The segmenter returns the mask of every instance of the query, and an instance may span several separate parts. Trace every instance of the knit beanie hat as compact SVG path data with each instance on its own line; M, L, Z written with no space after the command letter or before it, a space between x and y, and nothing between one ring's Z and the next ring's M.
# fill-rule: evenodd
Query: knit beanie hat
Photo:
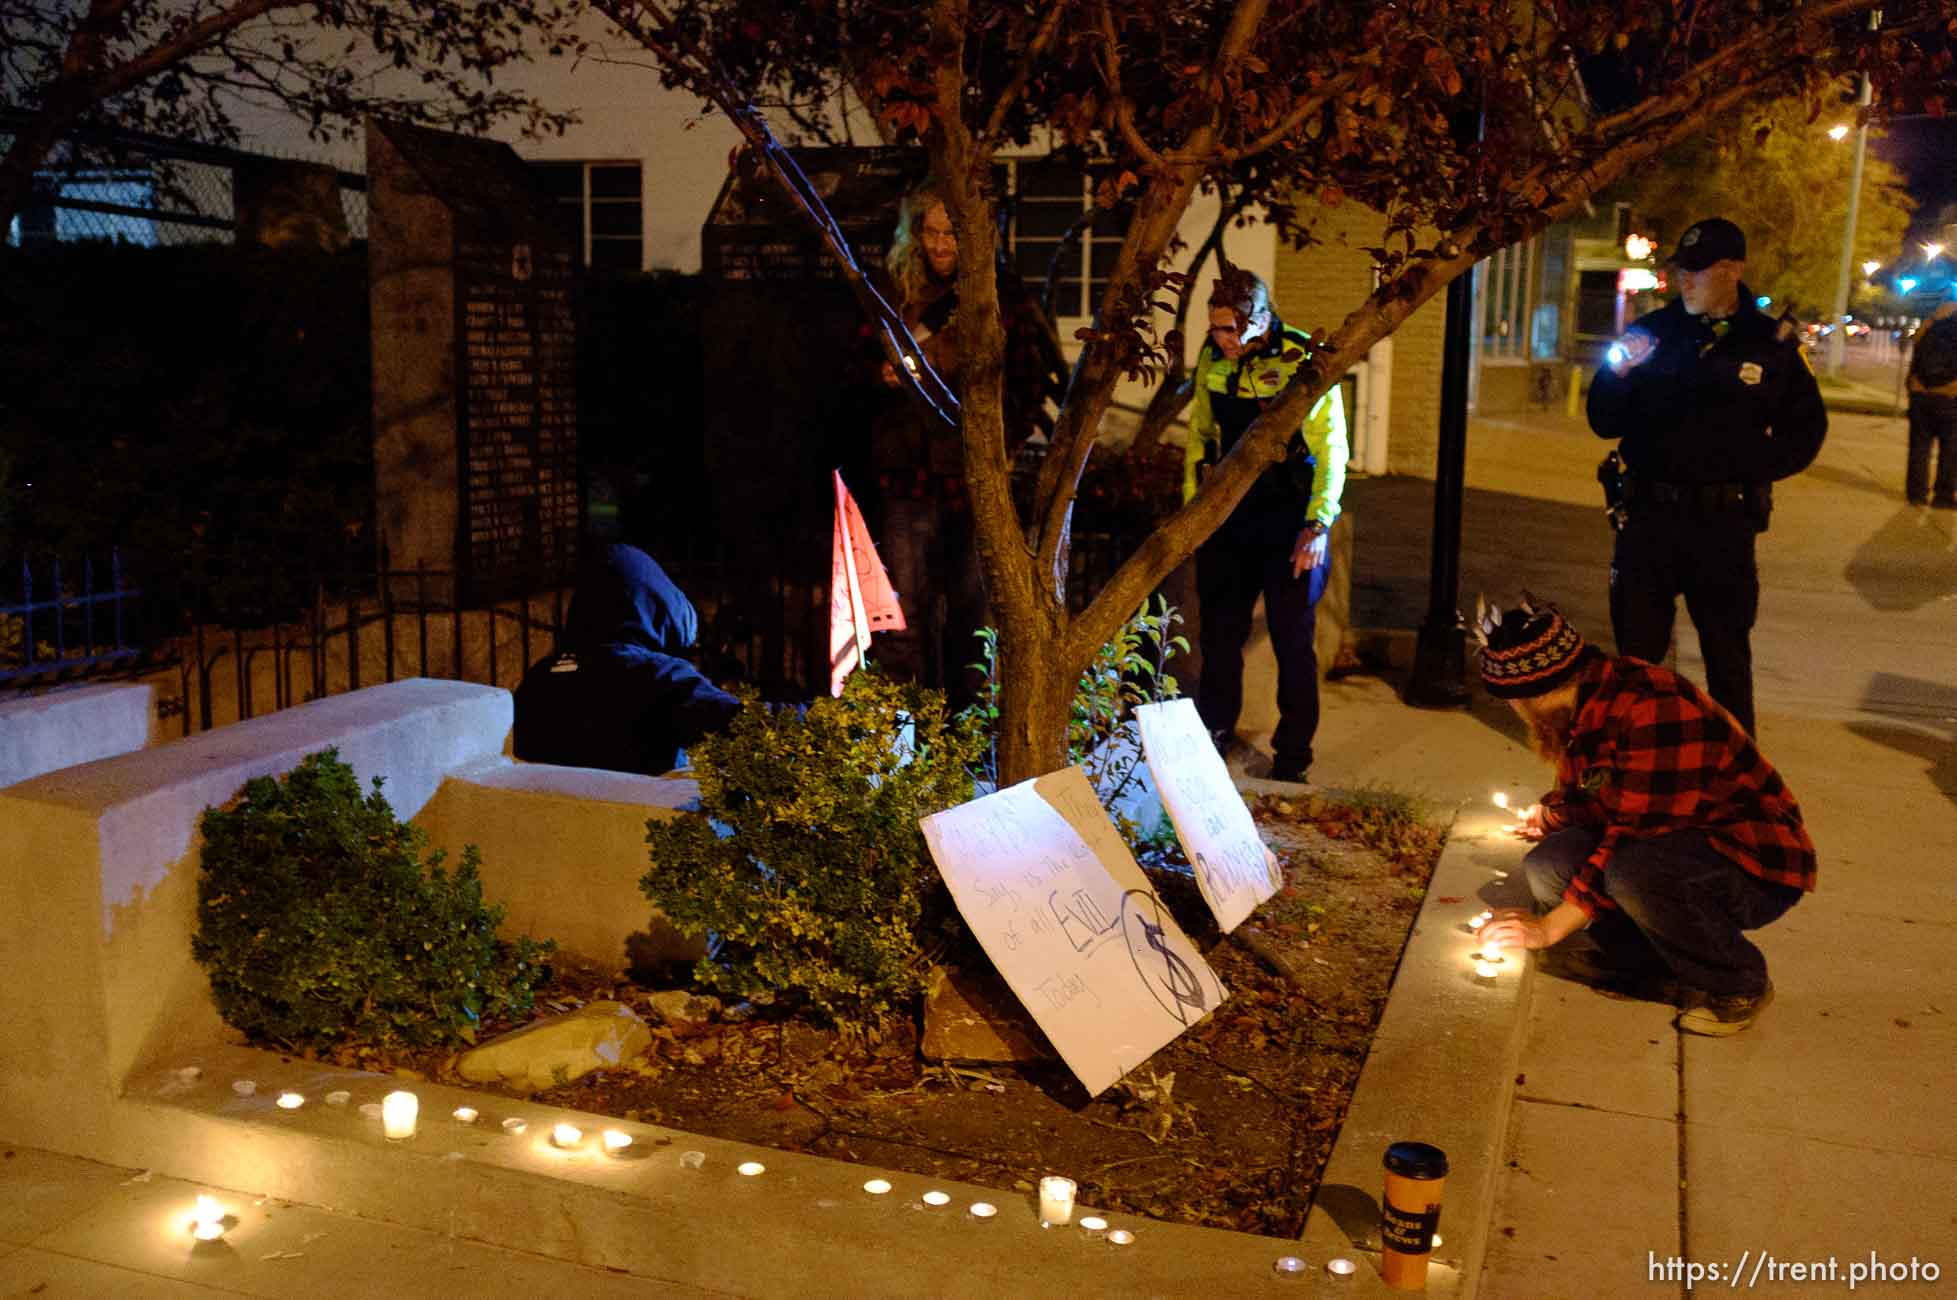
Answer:
M1478 598L1475 632L1478 641L1481 678L1490 695L1502 699L1526 698L1548 693L1572 678L1591 654L1591 648L1553 605L1536 606L1531 596L1524 591L1517 607L1505 613Z

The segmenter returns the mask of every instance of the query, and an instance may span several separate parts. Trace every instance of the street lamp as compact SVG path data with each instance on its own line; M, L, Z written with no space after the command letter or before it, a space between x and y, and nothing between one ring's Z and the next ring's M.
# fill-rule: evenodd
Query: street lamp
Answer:
M1866 279L1872 278L1881 267L1881 262L1872 260L1863 263L1861 268L1865 278Z
M1934 261L1944 250L1944 246L1940 243L1924 243L1919 246L1923 249L1927 261Z
M1640 234L1633 233L1626 238L1624 245L1626 256L1632 261L1642 261L1649 257L1653 250L1653 242L1648 238Z
M1840 375L1845 361L1846 322L1854 242L1865 157L1869 107L1872 99L1872 87L1869 75L1864 71L1861 75L1857 107L1854 152L1848 196L1837 283L1831 320L1834 327L1828 335L1828 371L1834 375ZM1870 15L1870 29L1874 30L1880 19L1879 12ZM1847 135L1845 130L1838 136L1832 129L1829 134L1838 141Z
M1845 138L1849 131L1849 127L1843 124L1837 124L1829 129L1827 133L1832 140L1839 142Z

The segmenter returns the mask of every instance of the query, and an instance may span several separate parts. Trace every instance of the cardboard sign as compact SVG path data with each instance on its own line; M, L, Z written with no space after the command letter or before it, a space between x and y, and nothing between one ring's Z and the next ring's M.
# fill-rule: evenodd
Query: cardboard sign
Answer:
M1283 881L1276 859L1263 842L1223 760L1210 741L1192 700L1185 698L1137 707L1135 713L1149 770L1186 855L1194 867L1199 888L1225 934L1234 929L1258 904L1272 896Z
M1090 1095L1097 1095L1219 1005L1227 992L1151 888L1079 768L1068 768L921 820L926 841L960 911L1000 972Z

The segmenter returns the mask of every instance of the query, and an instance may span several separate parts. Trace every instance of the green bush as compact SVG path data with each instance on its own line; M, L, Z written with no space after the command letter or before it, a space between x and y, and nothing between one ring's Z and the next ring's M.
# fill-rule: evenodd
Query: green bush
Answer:
M1165 812L1153 826L1141 826L1123 812L1120 804L1146 765L1133 714L1135 706L1174 699L1180 694L1178 680L1166 670L1169 658L1190 648L1186 638L1172 632L1183 616L1160 595L1145 603L1099 651L1075 688L1068 730L1068 764L1081 766L1108 814L1137 858L1150 860L1177 843ZM984 784L997 786L996 737L1000 719L996 629L980 630L980 659L971 666L985 676L982 698L964 712L983 737L983 751L977 774Z
M888 680L867 669L851 676L841 698L824 698L802 710L762 705L751 693L728 729L690 749L706 816L647 823L651 868L640 882L644 894L683 932L715 936L715 948L695 969L702 984L735 996L782 993L832 1021L868 1025L918 994L939 947L958 931L956 915L919 829L918 819L967 801L979 743L969 724L947 721L940 693Z
M426 832L397 820L374 778L374 791L363 800L354 772L331 749L308 756L285 779L254 778L231 809L207 809L200 821L204 839L193 956L207 970L219 1012L228 1023L252 1036L299 1047L348 1039L423 1047L473 1041L483 1019L528 1013L552 943L496 938L504 909L483 903L476 848L468 845L454 874L443 872L440 851L422 861Z

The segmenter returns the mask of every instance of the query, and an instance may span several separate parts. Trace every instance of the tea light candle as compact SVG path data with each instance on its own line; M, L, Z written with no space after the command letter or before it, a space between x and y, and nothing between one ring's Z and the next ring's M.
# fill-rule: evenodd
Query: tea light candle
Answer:
M1353 1276L1357 1270L1357 1266L1353 1260L1343 1257L1336 1257L1329 1260L1325 1266L1327 1273L1335 1277L1344 1278Z
M518 1117L510 1117L503 1120L501 1126L505 1131L514 1136L519 1136L527 1130L527 1121Z
M949 1203L951 1199L950 1195L940 1190L933 1189L927 1191L922 1195L921 1199L924 1204L931 1207L940 1207Z
M382 1116L384 1135L388 1140L400 1141L412 1138L415 1132L418 1109L418 1100L415 1094L405 1091L395 1091L386 1095L382 1102Z
M220 1239L226 1231L223 1221L225 1214L224 1208L215 1198L207 1194L199 1194L196 1199L190 1226L193 1236L199 1241L212 1241Z
M746 1161L737 1166L737 1172L743 1176L751 1177L759 1175L765 1171L765 1165L757 1161Z
M1046 1176L1041 1179L1039 1190L1039 1211L1042 1228L1071 1222L1076 1186L1075 1180L1060 1176Z
M875 1178L864 1182L863 1189L866 1193L879 1196L886 1194L891 1190L892 1184L887 1180L880 1178Z
M290 1091L284 1091L278 1097L275 1103L279 1108L289 1110L296 1110L304 1105L305 1099L302 1094Z
M577 1126L567 1123L559 1123L552 1128L550 1138L551 1144L561 1149L575 1149L582 1143L583 1133Z
M1485 911L1473 917L1468 923L1470 930L1479 931L1492 919L1492 912Z
M345 1090L334 1090L326 1094L324 1100L326 1104L333 1106L343 1106L350 1100L350 1093Z
M1303 1258L1292 1255L1284 1255L1275 1260L1273 1266L1274 1271L1281 1276L1294 1276L1302 1274L1308 1265Z
M1082 1217L1079 1223L1080 1229L1085 1233L1092 1234L1104 1231L1107 1227L1107 1222L1103 1217L1096 1215L1088 1215Z
M479 1117L479 1113L475 1108L467 1106L459 1106L452 1113L452 1117L460 1124L474 1124Z
M1499 967L1495 962L1483 959L1477 959L1474 963L1474 973L1477 979L1483 982L1494 983L1499 971Z
M989 1221L997 1215L997 1207L989 1202L974 1202L969 1208L969 1215L977 1221Z
M1107 1234L1107 1240L1110 1245L1119 1247L1132 1244L1135 1239L1133 1232L1123 1229L1115 1229Z
M605 1152L609 1155L616 1156L620 1155L631 1147L633 1139L629 1134L617 1129L605 1129L601 1135L601 1139Z

